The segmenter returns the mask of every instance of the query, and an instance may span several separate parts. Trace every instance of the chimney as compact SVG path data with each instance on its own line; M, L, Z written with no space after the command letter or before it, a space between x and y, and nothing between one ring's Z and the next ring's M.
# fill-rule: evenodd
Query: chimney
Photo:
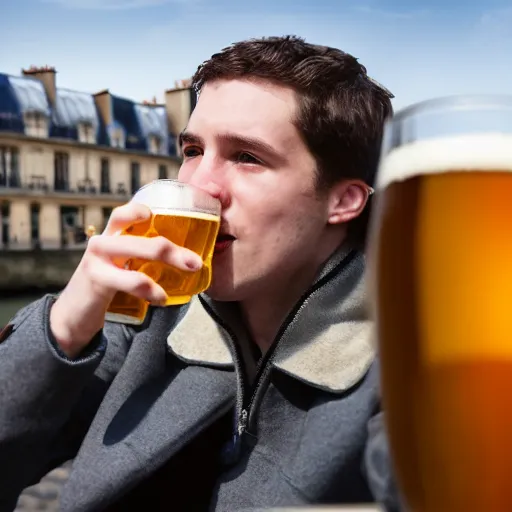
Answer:
M111 96L109 91L110 90L106 89L93 95L96 105L99 111L101 117L105 125L108 126L113 122L112 115L112 111Z
M27 69L22 69L22 75L32 77L37 79L41 81L43 85L48 98L49 103L53 107L55 106L56 98L56 72L55 68L50 66L38 67L32 65Z
M175 88L165 91L165 102L170 132L177 136L186 128L188 121L196 102L196 94L191 85L191 79L181 80L175 82Z
M156 96L152 96L154 97L150 100L144 100L142 101L142 105L149 106L158 107L165 106L158 102Z

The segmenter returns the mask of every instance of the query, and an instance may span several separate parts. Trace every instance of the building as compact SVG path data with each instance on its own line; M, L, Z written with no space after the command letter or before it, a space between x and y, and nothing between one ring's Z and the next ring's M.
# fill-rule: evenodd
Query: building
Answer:
M156 100L139 103L116 96L106 89L94 95L56 87L56 69L31 67L19 76L0 75L0 250L77 248L83 246L85 228L91 224L101 232L113 208L128 201L131 195L141 186L156 178L176 177L180 162L177 145L177 135L185 126L195 102L195 96L187 81L182 81L165 93L165 104L157 104Z

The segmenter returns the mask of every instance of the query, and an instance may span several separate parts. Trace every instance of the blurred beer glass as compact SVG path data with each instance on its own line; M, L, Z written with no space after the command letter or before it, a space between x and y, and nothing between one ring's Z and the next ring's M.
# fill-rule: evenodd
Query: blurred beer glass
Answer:
M149 276L163 288L167 295L165 306L185 304L190 301L191 297L207 289L210 284L212 271L212 260L215 243L220 224L221 205L219 201L203 191L190 185L173 180L162 179L154 181L143 187L133 196L132 201L146 205L151 209L152 215L149 220L129 226L120 235L127 235L145 237L163 236L179 246L185 247L200 255L203 260L203 267L197 272L186 272L157 261L149 261L133 259L126 262L125 269L143 272ZM106 320L128 323L137 325L143 322L149 306L148 302L119 291L110 304L106 316Z
M377 183L376 206L373 214L369 272L382 368L383 399L395 469L409 510L413 512L493 512L512 511L512 335L512 97L455 97L425 102L403 110L387 123Z

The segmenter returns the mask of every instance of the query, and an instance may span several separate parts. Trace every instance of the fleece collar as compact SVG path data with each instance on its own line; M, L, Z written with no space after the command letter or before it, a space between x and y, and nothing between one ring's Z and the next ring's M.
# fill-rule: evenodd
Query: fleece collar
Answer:
M340 248L328 261L298 309L288 322L272 355L270 365L314 387L335 393L342 393L360 381L368 370L375 356L372 323L369 319L365 293L364 272L364 254ZM230 368L234 366L231 337L230 333L234 334L240 343L249 343L248 337L235 304L216 302L203 295L193 299L186 314L168 337L168 347L180 359L193 364Z

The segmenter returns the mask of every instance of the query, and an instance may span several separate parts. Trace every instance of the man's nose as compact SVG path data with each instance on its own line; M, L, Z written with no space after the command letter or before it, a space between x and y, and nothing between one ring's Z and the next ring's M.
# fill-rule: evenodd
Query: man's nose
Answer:
M208 163L203 160L200 166L195 170L190 178L189 183L198 188L203 190L213 197L217 199L221 202L222 210L228 207L230 203L229 195L226 189L226 185L221 181L221 173L216 171L212 165L204 165Z
M219 200L221 204L223 210L229 206L230 202L229 195L224 187L221 187L219 184L212 181L210 181L203 186L198 186L203 190L213 197Z

